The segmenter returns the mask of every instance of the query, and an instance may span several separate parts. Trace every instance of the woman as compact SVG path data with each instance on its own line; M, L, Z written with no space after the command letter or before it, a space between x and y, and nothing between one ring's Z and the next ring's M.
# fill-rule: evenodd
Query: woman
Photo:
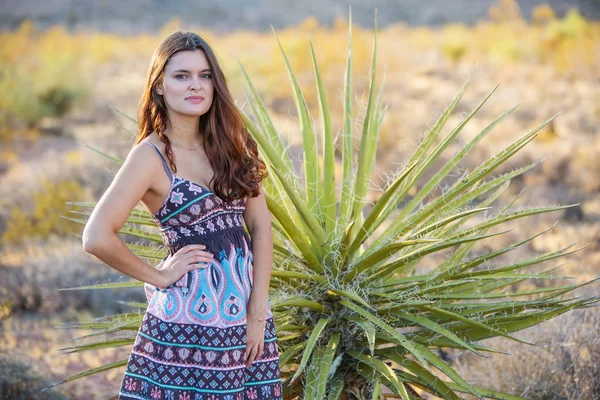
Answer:
M272 256L271 216L262 193L261 180L266 177L265 164L259 159L256 143L248 133L230 95L224 75L210 46L195 33L178 31L165 39L155 51L149 68L146 85L139 107L139 132L135 144L110 186L97 204L83 232L83 248L120 272L144 282L148 305L127 365L119 395L119 399L233 399L280 399L282 395L276 335L268 295ZM160 229L168 254L155 269L133 254L117 235L133 208L140 200ZM250 235L243 228L244 220Z

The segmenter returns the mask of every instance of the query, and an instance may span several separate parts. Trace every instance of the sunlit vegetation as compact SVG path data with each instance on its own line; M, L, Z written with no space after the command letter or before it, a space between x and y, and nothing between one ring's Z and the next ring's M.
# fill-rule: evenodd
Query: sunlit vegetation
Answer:
M500 63L521 62L551 64L560 72L574 71L579 72L589 71L598 66L598 50L596 44L600 36L600 23L586 21L576 9L571 9L561 18L557 18L553 10L547 5L538 6L534 10L531 23L522 17L515 0L503 0L496 6L489 9L489 20L480 21L475 27L467 27L461 24L448 24L443 29L442 49L447 56L453 60L478 58Z
M38 30L27 20L16 31L0 33L0 138L3 143L9 143L17 132L32 131L44 117L59 117L65 115L89 92L95 69L102 65L149 58L154 48L163 36L180 24L175 19L155 34L123 37L108 33L70 33L60 26L44 31ZM560 72L586 72L597 68L598 52L597 44L600 40L600 23L585 20L574 8L560 19L547 4L536 7L530 22L523 18L514 0L503 0L490 9L488 18L471 27L461 24L448 24L441 28L409 28L399 23L380 30L383 63L395 64L405 56L394 50L394 43L402 42L402 48L415 51L434 48L452 62L485 60L495 63L510 63L519 62L551 64ZM236 60L240 60L248 71L259 78L257 85L275 108L289 97L282 61L276 56L279 50L273 42L271 33L235 31L227 35L218 35L197 29L216 49L233 88L239 90L240 73ZM307 36L314 43L316 51L322 54L322 78L327 90L339 88L337 80L344 68L343 51L335 51L345 47L347 21L341 17L330 27L323 27L313 16L295 26L280 30L278 34L285 47L291 64L306 95L309 107L316 111L317 103L312 77L310 57L306 50ZM369 60L369 29L354 28L356 85L366 87ZM341 109L332 108L332 112L341 116Z
M22 208L22 203L15 199L14 204L10 211L7 227L2 236L2 244L13 244L22 243L32 237L46 238L53 234L63 236L73 232L73 223L60 217L61 213L65 213L70 208L65 202L76 198L84 201L85 197L84 189L77 182L69 180L58 182L53 182L47 179L43 179L40 188L33 195L34 210L29 211Z

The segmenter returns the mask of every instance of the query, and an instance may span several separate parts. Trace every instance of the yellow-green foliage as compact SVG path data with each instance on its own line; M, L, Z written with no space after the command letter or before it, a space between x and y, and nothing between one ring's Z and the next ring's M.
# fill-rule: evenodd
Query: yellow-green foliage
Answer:
M155 47L163 37L182 25L178 20L173 20L152 34L124 37L106 33L70 33L61 27L54 27L44 32L38 31L31 22L24 22L16 31L0 33L0 138L5 142L14 135L15 127L24 123L31 126L44 116L59 116L68 111L71 105L81 97L99 65L116 62L130 63L139 69L139 60L149 60ZM384 50L380 54L381 64L399 70L414 53L437 49L453 62L470 62L489 61L500 64L529 62L552 65L562 72L591 70L596 67L600 37L600 23L585 20L574 8L559 20L549 5L540 5L533 10L532 23L525 21L515 0L501 0L489 9L489 18L471 27L460 24L447 24L443 28L407 27L401 23L380 29L378 38ZM290 91L278 46L270 32L235 31L224 36L190 26L214 46L233 92L241 95L241 74L237 61L242 63L273 110L287 114L296 107L289 103ZM313 16L296 25L277 30L277 34L284 48L311 110L316 112L317 102L307 36L313 42L326 90L341 96L338 78L345 72L345 52L338 50L347 48L348 21L338 18L331 28L321 26ZM355 90L364 89L367 81L371 42L370 33L354 25L353 40ZM340 102L331 101L333 121L341 114Z
M54 182L44 178L41 183L41 189L35 193L33 198L34 208L31 214L23 210L21 205L14 206L10 212L7 228L2 237L2 241L6 244L14 244L23 243L27 238L34 237L46 238L53 234L64 235L75 231L76 224L61 217L61 215L68 215L71 208L64 202L71 201L80 201L85 200L84 189L75 181L69 180ZM15 199L15 203L19 204L20 202Z
M475 27L467 27L462 24L449 24L442 28L441 50L449 59L456 61L464 59L477 60L487 60L501 64L509 62L533 62L552 65L560 72L590 70L595 67L598 56L597 44L600 39L600 24L588 21L582 17L576 9L569 10L562 19L557 19L553 9L547 5L540 5L533 10L532 25L524 20L515 0L503 0L489 9L489 21L480 21Z
M534 8L532 14L532 20L534 24L543 25L551 21L556 19L556 15L553 9L549 5L545 4Z
M45 116L60 116L67 112L72 104L84 91L84 82L81 68L85 55L85 43L70 35L61 27L52 28L42 34L38 33L30 22L24 22L17 31L0 34L0 67L3 73L0 77L0 107L28 122L35 122Z
M459 61L464 56L468 49L472 38L468 28L461 24L448 24L444 27L443 40L441 46L442 51L448 58L454 62Z
M0 124L3 142L7 142L16 134L23 130L23 125L32 127L44 117L64 115L85 92L86 86L83 78L82 65L85 58L84 43L66 32L62 27L54 27L41 34L36 31L32 23L25 22L14 32L6 32L0 33L0 103Z
M0 304L0 321L5 320L7 320L10 316L12 312L13 303L9 300L5 300L7 301L2 301Z
M598 44L600 41L600 24L591 22L584 19L576 10L572 9L565 16L562 20L554 20L549 22L546 26L543 33L540 48L541 57L543 61L552 63L557 66L560 70L565 71L576 69L583 67L591 67L596 64L600 55L598 53Z
M118 35L104 34L68 33L63 26L55 26L45 31L38 31L32 22L25 20L18 29L12 32L0 32L0 111L0 143L7 144L16 136L32 130L43 117L61 117L71 109L74 104L87 94L96 69L100 64L122 60L127 57L147 55L149 47L156 45L157 38L143 35L123 41Z

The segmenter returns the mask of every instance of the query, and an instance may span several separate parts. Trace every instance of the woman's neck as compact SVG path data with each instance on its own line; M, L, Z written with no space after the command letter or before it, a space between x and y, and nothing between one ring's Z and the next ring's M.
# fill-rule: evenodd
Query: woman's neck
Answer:
M191 118L180 118L170 122L165 130L165 134L171 139L184 146L192 147L198 144L200 139L199 128L199 117L193 117Z

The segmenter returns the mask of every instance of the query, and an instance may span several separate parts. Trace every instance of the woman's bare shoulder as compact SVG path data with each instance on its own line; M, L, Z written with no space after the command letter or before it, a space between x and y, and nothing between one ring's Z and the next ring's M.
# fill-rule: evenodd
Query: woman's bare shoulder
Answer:
M157 175L162 168L160 158L156 156L156 151L147 144L140 142L133 146L108 188L102 196L94 210L94 214L90 218L90 225L100 225L103 232L107 230L117 231L124 225L131 211L144 196L151 187Z
M162 152L164 152L165 144L163 143L155 132L152 132L142 140L139 144L142 144L142 142L147 142L151 143L157 147Z
M138 170L153 171L149 173L152 175L161 165L160 159L156 155L156 150L149 145L148 142L155 144L160 150L160 147L147 137L133 146L129 152L125 163L131 168Z

